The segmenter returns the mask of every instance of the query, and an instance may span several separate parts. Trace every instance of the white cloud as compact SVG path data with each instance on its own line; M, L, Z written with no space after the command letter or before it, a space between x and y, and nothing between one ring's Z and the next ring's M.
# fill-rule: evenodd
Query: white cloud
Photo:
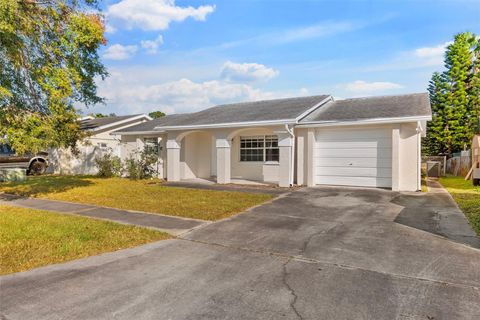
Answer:
M203 48L204 50L217 49L229 49L249 45L263 46L280 45L296 42L326 37L344 33L356 30L363 28L366 24L363 24L346 21L340 21L338 22L324 22L306 26L281 30L274 32L263 33L250 38L243 39L222 43L216 46Z
M207 15L211 13L215 10L215 6L209 5L200 6L196 8L190 6L186 7L176 6L174 0L123 0L108 7L107 12L108 19L117 19L126 22L127 28L137 27L146 30L163 30L168 29L170 23L173 21L181 22L188 18L191 18L198 21L205 21Z
M379 94L393 90L404 88L402 85L390 82L368 82L360 80L355 81L345 85L346 90L355 94L361 94L366 95L375 94Z
M120 44L113 44L105 50L103 56L105 59L116 60L124 60L128 59L133 56L136 52L138 48L136 45L130 45L124 46Z
M158 51L158 47L162 45L163 43L163 39L162 35L159 35L156 39L152 40L142 40L141 43L141 47L146 50L147 53L150 54L156 54Z
M128 74L120 71L112 70L109 77L104 81L99 83L99 94L107 99L106 103L109 108L109 112L114 112L118 114L138 113L149 112L153 110L160 110L169 114L173 113L194 112L214 105L244 101L251 101L275 98L281 96L274 93L264 91L246 84L232 83L217 80L213 80L201 82L196 82L186 78L155 84L147 84L143 83L141 74Z
M114 33L116 32L116 28L110 24L108 22L105 26L105 32L108 33Z
M301 88L299 91L299 95L302 96L308 96L310 93L308 89L306 88Z
M414 55L421 58L439 58L443 59L443 56L445 52L447 46L454 43L450 41L433 47L425 47L419 48L414 50Z
M228 60L223 66L221 73L222 78L228 81L235 82L241 82L264 81L269 80L277 76L279 72L262 64L254 63L235 63Z
M445 42L445 43L430 47L422 47L398 53L388 61L364 68L363 71L392 71L396 70L427 69L439 68L443 66L444 62L444 54L447 46L453 42Z
M275 36L272 40L278 43L285 43L316 38L324 37L351 31L358 29L362 27L361 25L357 25L351 22L327 22L325 23L317 24L299 28L292 29L281 33L275 34Z

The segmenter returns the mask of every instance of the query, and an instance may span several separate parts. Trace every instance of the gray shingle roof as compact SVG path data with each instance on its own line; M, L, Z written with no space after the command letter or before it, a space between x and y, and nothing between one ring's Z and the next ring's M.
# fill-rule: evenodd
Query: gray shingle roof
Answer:
M163 125L170 122L170 121L174 121L175 118L180 118L186 116L190 116L190 114L172 114L174 115L169 115L139 124L137 125L122 129L116 132L116 133L121 132L145 132L154 131L155 127Z
M196 113L178 114L170 115L117 131L116 133L146 132L160 130L165 127L207 125L224 124L242 122L277 120L293 120L317 104L330 97L326 95L317 96L271 100L223 105L210 108ZM328 102L301 120L300 124L312 122L345 121L350 121L370 119L422 116L431 116L431 111L429 98L427 93L347 99L333 102Z
M170 115L127 128L115 133L141 132L154 131L157 126L160 131L161 127L184 126L209 125L243 122L260 121L289 120L293 120L316 105L329 97L328 95L319 95L315 96L280 99L268 100L221 105L213 107L194 113L178 114Z
M180 117L171 118L160 125L162 126L187 126L204 125L241 122L281 120L288 119L294 119L306 111L327 98L329 95L320 95L316 96L302 97L293 98L269 100L221 105L194 113L186 114Z
M312 122L345 121L364 120L368 119L389 118L409 117L420 116L431 116L431 110L429 98L427 93L412 94L389 96L372 97L360 98L356 98L341 100L329 103L323 107L313 112L305 118L300 121L300 123Z
M83 130L92 130L97 128L103 126L115 123L116 122L129 119L140 115L141 114L136 114L132 115L118 116L89 119L80 120L80 128Z

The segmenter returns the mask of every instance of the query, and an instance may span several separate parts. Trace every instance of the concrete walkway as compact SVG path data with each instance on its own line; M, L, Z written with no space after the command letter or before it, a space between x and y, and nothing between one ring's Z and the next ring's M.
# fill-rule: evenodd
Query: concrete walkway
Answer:
M393 222L399 212L411 205L419 213L438 205L432 194L419 193L414 202L401 194L385 190L350 188L319 187L302 189L233 217L197 229L174 239L151 243L146 245L0 277L0 319L19 320L83 319L147 320L154 319L187 320L225 319L238 320L394 319L401 320L480 319L480 251L436 235Z
M20 207L50 211L85 216L119 223L151 228L167 232L173 235L179 235L208 222L200 220L177 217L163 215L136 211L124 210L67 202L51 200L21 197L8 194L0 194L0 204L9 205Z
M392 202L405 206L395 220L395 222L399 223L445 237L454 241L472 246L476 248L480 248L480 239L472 229L465 216L449 193L438 181L432 180L427 180L428 193L420 193L404 195L396 199Z
M162 184L163 186L176 187L207 190L227 191L231 191L253 193L258 193L276 195L284 194L293 190L291 189L265 185L242 185L232 184L224 185L213 183L205 183L194 181L180 181L178 182L166 182Z

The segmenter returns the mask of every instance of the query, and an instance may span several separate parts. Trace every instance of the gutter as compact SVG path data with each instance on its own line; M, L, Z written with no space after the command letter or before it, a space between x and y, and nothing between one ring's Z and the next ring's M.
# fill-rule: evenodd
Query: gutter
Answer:
M163 134L166 132L163 130L160 130L156 131L131 131L125 132L119 131L111 132L110 135L150 135Z
M136 116L122 120L111 123L101 126L88 130L89 131L94 132L110 128L111 127L119 125L144 118L145 118L149 121L153 120L151 117L145 114L141 114Z
M299 123L298 126L303 128L316 127L343 126L352 125L360 125L383 124L387 124L409 122L415 122L424 120L425 121L429 121L433 118L430 116L415 116L411 117L406 117L386 118L382 118L359 120L337 121L313 121L309 122Z
M297 120L293 119L284 119L282 120L271 120L261 121L239 122L226 123L212 124L200 125L178 126L158 126L153 129L162 130L189 130L210 129L220 128L243 127L259 126L270 125L282 125L286 123L289 124L295 124Z

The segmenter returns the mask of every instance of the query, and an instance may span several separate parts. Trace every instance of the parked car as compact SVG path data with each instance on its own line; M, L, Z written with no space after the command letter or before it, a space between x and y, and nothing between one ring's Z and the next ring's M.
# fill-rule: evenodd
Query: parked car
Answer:
M27 170L27 174L36 175L44 174L48 166L48 152L41 152L35 155L31 154L21 155L17 155L11 147L7 144L0 144L0 168L23 168Z

